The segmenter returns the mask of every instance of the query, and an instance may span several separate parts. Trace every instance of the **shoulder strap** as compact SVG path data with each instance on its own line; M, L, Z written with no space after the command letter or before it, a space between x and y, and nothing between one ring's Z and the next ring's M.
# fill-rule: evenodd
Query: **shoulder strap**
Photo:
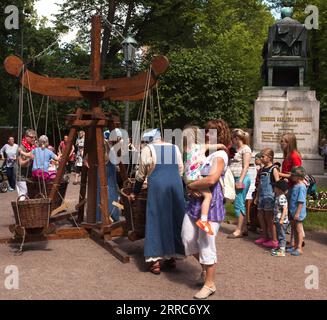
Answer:
M272 165L270 169L269 168L270 179L271 183L275 182L275 179L273 174L273 170L278 167L276 165Z
M272 165L268 172L269 172L269 174L273 173L273 170L278 167L276 165Z

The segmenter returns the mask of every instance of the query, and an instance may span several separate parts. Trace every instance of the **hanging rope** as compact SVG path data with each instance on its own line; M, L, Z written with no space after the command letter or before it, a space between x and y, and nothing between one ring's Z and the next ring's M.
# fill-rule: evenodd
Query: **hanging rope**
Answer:
M41 106L39 111L37 123L36 130L38 130L39 126L39 122L41 114L43 108L44 98L46 96L42 96Z
M60 34L56 39L55 41L54 41L47 47L39 53L30 59L26 64L26 65L30 65L30 64L35 62L36 60L40 58L44 55L56 44L57 44L61 36Z
M27 75L28 89L29 87L28 94L28 98L29 96L28 102L30 110L31 125L32 129L34 129L36 132L36 123L35 116L34 107L31 90L31 86L30 81L29 74L27 71L26 75Z
M45 133L47 133L48 125L48 120L49 104L49 96L47 97L46 112L45 127Z
M52 128L53 142L53 146L56 151L56 145L55 130L55 126L54 128L55 123L54 116L54 111L52 107Z
M160 126L161 133L163 136L163 130L162 115L160 100L159 93L158 83L156 83L156 88L157 98L157 102L159 114L159 118Z
M20 88L19 96L18 119L18 146L20 146L22 142L23 130L23 119L24 99L24 81L22 81ZM21 166L19 165L17 166L18 170L18 171L16 175L16 185L19 185L17 184L18 180L18 177L21 177ZM23 72L25 71L25 67L23 64L22 70Z
M56 118L57 126L59 134L59 141L62 141L62 139L60 127L58 117L58 109L56 105L56 110L55 115L56 113Z

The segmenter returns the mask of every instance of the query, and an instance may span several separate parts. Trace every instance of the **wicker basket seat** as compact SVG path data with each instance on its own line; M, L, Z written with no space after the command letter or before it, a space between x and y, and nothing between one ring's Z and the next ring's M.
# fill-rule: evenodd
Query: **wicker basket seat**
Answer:
M53 186L53 181L45 181L46 189L45 191L43 181L32 180L28 180L27 183L28 195L30 199L34 199L40 195L40 193L46 196L50 196L49 195ZM67 189L67 187L69 183L69 179L67 178L68 179L63 179L58 187L58 189L54 196L53 201L52 199L50 211L52 211L56 209L62 205L62 202L65 197Z
M49 226L50 207L51 201L47 198L42 198L40 199L28 199L21 201L19 200L11 202L14 214L16 225L20 226L26 229L35 229L39 228L41 229L45 228Z

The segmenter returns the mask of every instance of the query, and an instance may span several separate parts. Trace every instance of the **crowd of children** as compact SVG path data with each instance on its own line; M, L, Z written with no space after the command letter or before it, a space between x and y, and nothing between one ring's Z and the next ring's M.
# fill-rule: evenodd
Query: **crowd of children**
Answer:
M258 245L261 245L267 248L271 248L271 255L281 257L287 252L294 256L300 256L303 252L303 239L304 235L303 222L306 217L306 204L307 186L308 188L305 169L301 166L293 166L291 170L291 174L288 179L281 177L279 166L274 160L274 153L272 149L266 148L255 156L255 162L258 167L257 176L256 189L254 197L254 204L257 210L257 217L261 230L261 237L254 242ZM289 248L286 245L286 238L287 228L290 223L291 227L291 239Z

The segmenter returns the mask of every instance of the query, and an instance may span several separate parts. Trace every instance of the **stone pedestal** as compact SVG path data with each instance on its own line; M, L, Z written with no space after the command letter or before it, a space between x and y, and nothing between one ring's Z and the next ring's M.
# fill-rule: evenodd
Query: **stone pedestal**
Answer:
M316 92L305 87L293 87L289 88L273 87L263 87L255 103L254 110L254 128L253 145L255 151L259 151L265 148L272 148L275 153L275 161L282 161L283 155L280 146L280 139L282 134L290 132L296 134L298 148L303 158L303 165L309 174L320 175L324 173L323 158L318 154L320 102L316 98Z

